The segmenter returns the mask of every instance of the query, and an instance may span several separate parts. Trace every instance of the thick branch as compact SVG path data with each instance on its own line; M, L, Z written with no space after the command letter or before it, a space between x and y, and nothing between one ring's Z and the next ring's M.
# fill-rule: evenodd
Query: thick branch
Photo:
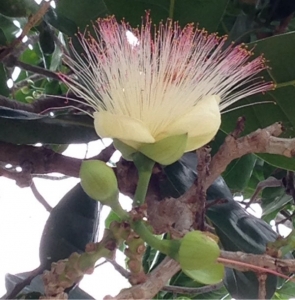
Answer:
M79 177L79 172L81 164L83 160L69 157L63 155L55 152L53 150L42 147L36 147L23 145L19 146L7 143L0 142L0 161L15 166L19 166L28 173L33 174L46 174L56 172L64 174L73 177ZM101 153L90 159L99 159L106 162L109 160L115 150L112 145L103 150ZM16 174L16 179L22 176L22 172ZM10 174L9 178L13 178L13 173L8 173ZM5 176L7 172L2 171L2 175Z
M210 173L206 180L206 188L208 188L225 169L231 161L250 153L262 153L277 154L288 157L293 157L295 154L295 138L291 139L279 138L278 137L283 131L282 125L280 123L276 123L263 129L259 129L248 135L237 139L231 135L227 136L224 143L212 159L210 165Z

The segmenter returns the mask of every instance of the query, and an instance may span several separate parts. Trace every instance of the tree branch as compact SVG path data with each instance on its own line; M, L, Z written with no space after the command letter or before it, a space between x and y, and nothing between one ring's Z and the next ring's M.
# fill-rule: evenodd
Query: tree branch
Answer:
M16 66L22 69L32 73L35 74L39 74L44 76L45 77L60 81L62 81L61 80L57 73L51 71L41 67L37 66L36 66L22 62L16 59L12 61L13 66ZM11 57L13 57L12 55Z
M288 275L295 272L295 259L284 259L274 258L270 256L265 254L261 255L239 252L221 251L220 258L227 260L227 262L220 260L225 266L230 268L234 268L241 271L250 271L256 268L262 268L282 274L286 274ZM245 266L243 267L236 265L235 266L235 262L243 263L248 265L248 267ZM250 264L254 268L249 267Z
M280 123L276 123L263 129L259 129L250 134L240 138L236 138L231 135L227 136L224 143L212 159L209 167L210 173L206 180L206 188L208 188L225 169L230 162L235 159L250 153L261 153L278 154L287 157L293 157L295 154L295 138L291 139L280 138L276 137L283 133L283 128Z
M110 296L106 296L105 299L152 299L166 284L172 276L180 270L180 266L177 262L170 258L166 257L159 265L156 269L149 274L145 283L134 286L128 289L123 290L116 296L114 298Z
M196 288L187 287L177 286L170 286L170 285L162 287L162 291L165 291L173 293L180 294L194 295L208 293L219 289L224 286L223 282L220 282L220 283L212 285L205 286Z
M56 172L64 174L73 177L79 177L79 172L81 164L83 160L69 157L63 155L55 152L53 150L42 147L38 147L23 145L20 146L12 144L0 142L0 161L15 166L20 166L23 170L23 172L15 173L10 172L8 177L12 179L13 178L18 182L23 175L29 173L30 175L39 174L46 174ZM93 159L98 159L107 162L110 158L115 150L112 144L110 146L101 151L97 156L90 158ZM7 172L3 169L1 175L6 176ZM28 182L25 186L29 186L32 182Z

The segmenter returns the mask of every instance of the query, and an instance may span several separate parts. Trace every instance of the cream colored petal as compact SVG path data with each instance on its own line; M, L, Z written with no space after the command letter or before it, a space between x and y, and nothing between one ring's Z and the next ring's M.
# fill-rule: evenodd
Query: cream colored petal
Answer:
M189 137L187 141L185 152L187 152L198 149L210 142L216 134L218 132L216 131L213 133L212 131L212 135L208 134L201 136Z
M214 137L218 130L220 126L221 122L221 118L218 103L219 105L220 100L220 96L212 96L199 101L197 105L193 107L191 111L180 118L171 124L167 128L161 135L161 137L166 136L188 133L188 142L186 150L187 151L193 150L199 148L207 143ZM160 137L156 137L157 140Z
M97 133L100 137L105 138L103 137L116 138L122 140L128 141L128 140L141 143L153 143L156 141L148 129L142 121L129 117L122 115L115 115L110 113L106 111L94 112L94 126Z

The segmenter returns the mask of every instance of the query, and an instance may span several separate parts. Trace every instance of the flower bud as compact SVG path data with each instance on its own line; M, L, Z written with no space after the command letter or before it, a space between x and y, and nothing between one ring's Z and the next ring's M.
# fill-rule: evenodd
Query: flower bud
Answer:
M115 201L117 202L119 193L117 181L114 171L103 162L98 160L87 160L82 163L80 170L81 185L85 192L93 199L99 201L104 204L111 205L111 203Z

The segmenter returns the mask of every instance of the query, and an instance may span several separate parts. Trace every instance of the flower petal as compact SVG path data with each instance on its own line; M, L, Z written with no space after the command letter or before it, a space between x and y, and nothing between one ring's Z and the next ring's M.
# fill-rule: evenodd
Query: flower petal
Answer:
M146 126L141 121L128 116L112 114L104 110L94 113L94 126L97 133L101 138L107 137L112 138L116 138L122 140L128 141L128 140L141 143L153 143L156 141Z
M160 138L167 136L188 133L188 140L186 148L186 151L190 151L201 147L210 141L214 137L218 130L220 126L221 122L221 117L219 109L220 96L211 96L200 101L194 106L190 112L184 115L174 122L167 127ZM160 137L156 137L157 141Z

